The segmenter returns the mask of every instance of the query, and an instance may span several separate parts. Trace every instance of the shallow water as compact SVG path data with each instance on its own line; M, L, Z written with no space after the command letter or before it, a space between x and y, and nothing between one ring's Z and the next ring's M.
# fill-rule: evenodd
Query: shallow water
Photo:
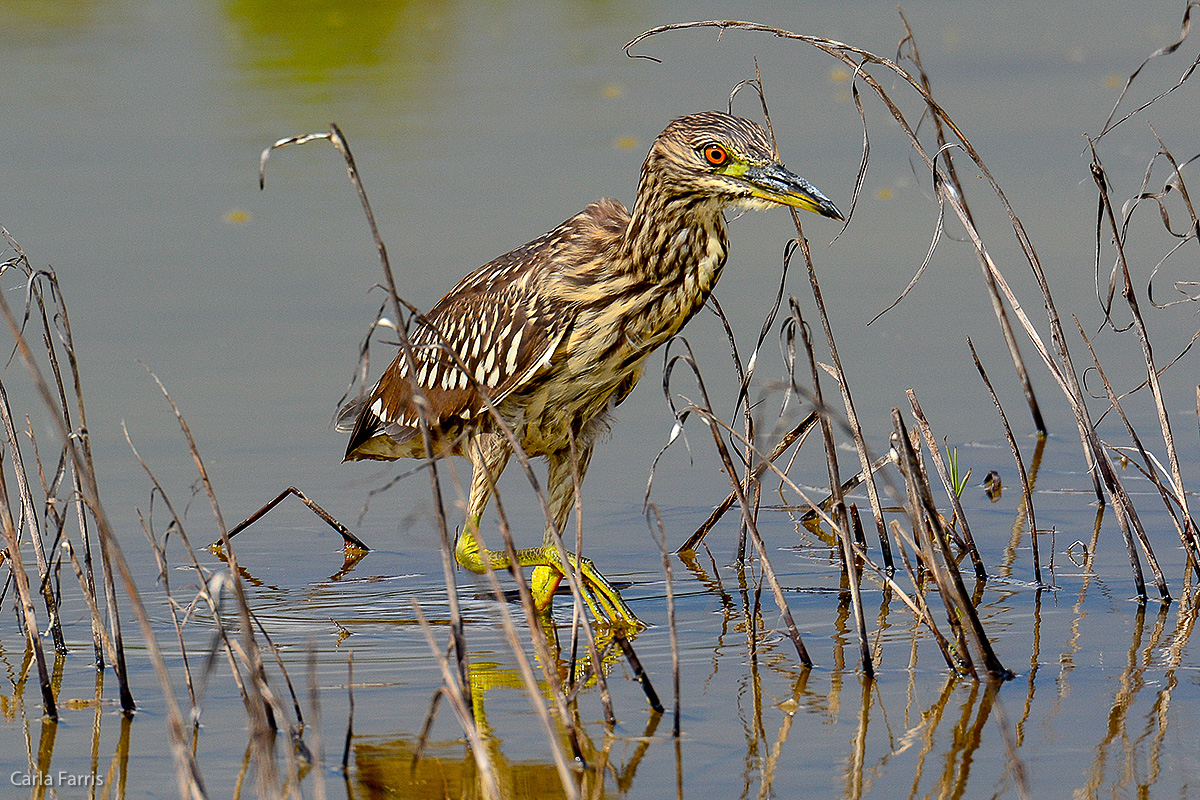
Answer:
M418 473L364 505L368 494L405 468L339 464L345 440L329 426L368 324L382 302L376 253L338 156L321 142L275 153L258 192L257 155L274 140L339 124L350 140L406 298L427 308L465 271L538 234L601 195L629 202L647 145L672 116L726 105L730 88L760 67L784 161L848 209L863 140L846 69L807 46L748 33L676 32L642 44L661 63L626 58L620 46L652 25L706 18L747 18L893 55L903 30L892 3L801 4L783 13L774 4L486 3L267 4L158 4L0 2L0 41L6 54L0 219L35 264L56 268L70 307L102 492L183 694L178 647L137 509L166 524L120 425L182 508L193 541L217 538L179 428L146 369L158 374L190 424L228 522L243 518L290 484L301 488L376 549L344 570L338 536L290 500L237 540L253 608L281 651L326 765L304 776L304 794L355 797L476 796L478 777L452 714L443 706L418 773L407 768L440 675L409 604L415 598L444 638L447 608L427 480ZM907 387L974 476L963 500L991 579L981 588L980 615L1013 680L996 686L955 679L909 611L867 574L862 584L877 678L863 677L836 550L779 510L764 510L760 527L816 668L802 669L759 574L733 568L737 524L731 514L708 535L712 556L673 564L683 689L680 745L671 740L671 653L660 555L640 509L654 458L672 431L657 355L594 460L584 490L586 550L650 625L633 643L669 713L658 719L623 663L608 675L618 724L607 731L596 688L583 689L577 705L589 762L587 796L968 797L1186 797L1200 775L1193 730L1198 687L1191 602L1139 605L1113 510L1096 510L1069 410L1025 339L1023 345L1052 435L1038 467L1035 506L1046 589L1037 590L1013 462L964 340L970 335L992 376L1028 463L1036 445L968 245L952 224L912 295L868 328L923 262L938 214L928 179L881 105L866 99L872 159L850 229L813 217L804 220L840 352L872 450L886 449L891 407L908 408ZM1055 4L925 2L905 7L936 94L987 162L1036 245L1072 337L1075 314L1090 337L1103 323L1093 279L1095 195L1084 133L1098 133L1129 73L1179 32L1179 4ZM169 796L177 793L160 688L131 617L125 635L138 714L122 718L111 673L96 686L86 607L68 590L62 616L71 653L56 665L62 721L42 719L35 673L10 615L0 634L0 783L2 796L49 795L33 775L67 776L57 796ZM485 588L460 569L457 580L493 752L512 797L561 796L549 744L523 690L511 688L514 662ZM754 214L730 222L732 256L717 294L745 350L778 287L781 251L793 228L784 214ZM655 468L652 493L672 546L682 542L729 489L705 430L694 420ZM243 777L248 719L222 660L202 684L197 757L210 796L254 795L254 776ZM1181 161L1195 154L1193 83L1106 138L1101 148L1118 203L1137 192L1159 134ZM1034 319L1042 305L1002 211L960 159L963 180L993 255ZM1189 353L1163 377L1186 482L1196 475L1195 357ZM686 329L717 407L731 414L734 381L722 325L705 312ZM1125 469L1175 599L1188 596L1179 542L1155 493ZM1145 377L1140 350L1128 334L1100 333L1095 344L1111 381L1125 392ZM1142 283L1169 246L1154 212L1139 214L1130 234L1132 268ZM1182 349L1196 329L1187 305L1148 314L1160 364ZM542 526L533 496L514 473L500 487L519 543L536 541ZM1131 108L1173 85L1196 53L1190 40L1174 60L1152 61L1125 105ZM18 418L36 407L20 362L1 374ZM1145 392L1125 400L1135 424L1158 454L1161 439ZM805 487L826 479L817 441L803 448L791 474ZM212 620L197 614L185 631L193 663L212 645ZM1194 276L1183 251L1155 282L1157 298ZM349 652L355 705L349 778L337 772L348 717ZM171 586L189 600L195 579L173 539ZM781 374L776 337L764 345L760 375ZM797 262L786 286L811 311L807 282ZM1007 486L996 503L976 484L994 468ZM760 415L769 426L782 397L770 394ZM1108 419L1104 437L1124 445L1122 427ZM758 103L743 93L734 108L755 116ZM1077 337L1069 343L1081 370L1087 353ZM320 719L309 703L312 658Z

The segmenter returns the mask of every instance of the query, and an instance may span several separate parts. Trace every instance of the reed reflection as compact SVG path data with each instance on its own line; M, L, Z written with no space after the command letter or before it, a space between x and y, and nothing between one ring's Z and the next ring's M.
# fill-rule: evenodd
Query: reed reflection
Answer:
M45 715L38 706L28 710L23 700L33 656L28 647L21 671L7 670L10 677L19 676L13 683L15 693L11 696L0 696L0 707L6 719L21 720L25 725L27 749L22 764L15 752L7 752L2 779L18 791L28 787L31 800L53 797L81 796L121 800L125 797L129 773L130 747L133 717L126 714L105 714L113 705L103 699L104 671L96 671L92 698L69 700L61 704L59 719ZM77 752L60 742L60 722L70 723L72 714L92 710L87 756ZM103 726L106 721L115 721L118 727L115 744L106 766L101 763ZM62 653L55 658L52 680L56 693L62 689L66 659ZM0 647L0 662L11 668L6 652ZM33 731L34 717L38 720L36 743Z
M477 758L456 741L423 742L420 737L400 736L393 738L374 736L355 738L352 778L347 784L348 798L483 798L488 796ZM553 758L510 758L501 732L489 723L487 713L488 698L502 692L523 691L525 685L516 670L494 663L477 661L472 664L471 680L473 711L503 798L538 800L569 797ZM637 772L653 743L665 743L666 737L655 737L662 715L651 712L641 734L622 757L617 757L618 745L629 742L605 730L599 739L593 739L573 702L571 723L578 733L578 742L586 768L574 770L578 798L626 797L633 789ZM560 728L560 746L569 750L572 744ZM568 661L560 661L555 667L565 672L570 667Z

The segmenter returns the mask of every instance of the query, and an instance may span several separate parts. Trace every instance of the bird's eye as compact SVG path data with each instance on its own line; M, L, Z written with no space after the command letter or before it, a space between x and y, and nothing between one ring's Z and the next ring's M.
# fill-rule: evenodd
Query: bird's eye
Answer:
M718 144L708 144L703 149L703 154L708 163L714 166L720 167L727 163L729 156L726 150Z

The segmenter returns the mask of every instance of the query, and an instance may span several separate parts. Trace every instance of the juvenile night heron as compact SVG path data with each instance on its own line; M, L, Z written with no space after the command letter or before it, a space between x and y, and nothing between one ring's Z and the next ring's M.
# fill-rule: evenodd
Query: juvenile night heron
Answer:
M837 207L807 181L784 168L775 157L768 136L759 124L723 113L707 112L676 119L656 138L644 163L632 212L611 198L598 201L551 231L470 273L409 332L413 359L401 351L369 393L348 404L339 415L339 429L351 430L345 460L429 458L418 424L421 404L431 431L435 457L457 455L469 458L473 466L466 522L456 542L456 561L476 573L485 572L485 557L494 569L515 568L505 553L481 549L477 539L478 525L495 483L514 450L489 411L485 393L526 454L548 459L548 501L554 523L561 532L574 502L572 438L579 477L586 471L597 435L607 427L608 414L634 389L649 354L677 333L707 300L725 265L728 246L723 209L793 206L841 220ZM616 623L639 624L619 593L587 559L567 553L578 572L594 615ZM542 546L517 550L517 566L533 568L534 599L541 610L547 610L565 569L548 528Z

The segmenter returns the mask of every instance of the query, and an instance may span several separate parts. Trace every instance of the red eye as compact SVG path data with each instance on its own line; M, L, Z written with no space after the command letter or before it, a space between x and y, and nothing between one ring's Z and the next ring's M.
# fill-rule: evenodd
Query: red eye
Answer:
M719 167L725 164L728 160L728 154L726 150L720 146L715 144L710 144L705 147L703 151L705 158L711 165Z

